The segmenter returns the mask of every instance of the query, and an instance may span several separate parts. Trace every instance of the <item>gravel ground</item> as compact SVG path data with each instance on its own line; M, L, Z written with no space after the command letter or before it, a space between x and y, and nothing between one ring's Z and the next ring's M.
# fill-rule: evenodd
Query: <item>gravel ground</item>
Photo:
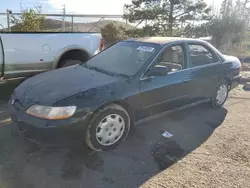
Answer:
M127 140L119 147L112 151L99 153L90 151L83 143L67 148L48 148L28 143L17 133L16 128L8 117L7 106L5 101L0 102L0 188L57 188L120 187L151 187L250 187L250 120L249 116L250 108L250 91L245 91L240 87L233 91L224 108L212 109L208 104L204 104L164 116L154 120L142 123L132 131ZM171 139L167 139L160 134L166 130L174 135ZM0 88L1 92L8 89Z
M250 93L244 91L240 88L238 88L232 92L228 101L225 106L228 112L224 121L214 132L206 142L170 167L156 175L144 184L142 186L143 188L168 187L195 187L199 188L206 187L223 187L227 188L232 187L241 187L243 188L250 187L250 110Z

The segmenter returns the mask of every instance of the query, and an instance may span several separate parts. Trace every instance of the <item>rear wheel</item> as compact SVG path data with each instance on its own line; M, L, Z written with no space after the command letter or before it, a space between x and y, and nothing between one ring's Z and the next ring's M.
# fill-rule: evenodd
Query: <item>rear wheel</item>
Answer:
M229 86L227 82L225 81L224 81L219 84L219 85L216 89L215 95L212 98L212 105L215 109L216 108L223 106L227 99L229 90Z
M123 142L126 138L129 132L130 128L130 117L127 111L122 107L118 105L114 104L105 107L96 112L90 122L87 129L85 137L86 142L89 147L94 150L99 151L112 149L116 147Z

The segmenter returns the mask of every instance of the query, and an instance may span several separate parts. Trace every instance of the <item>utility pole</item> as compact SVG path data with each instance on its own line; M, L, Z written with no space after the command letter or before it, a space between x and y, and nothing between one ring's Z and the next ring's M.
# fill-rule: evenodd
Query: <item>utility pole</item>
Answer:
M8 9L6 10L7 14L7 23L8 31L11 32L10 21L10 14L12 14L12 11Z
M170 9L168 23L169 21L168 25L170 33L170 36L174 35L173 34L173 28L174 16L173 18L174 6L181 3L180 2L179 0L170 0Z
M215 14L215 4L214 0L213 0L212 9L212 16L216 15Z
M173 32L173 14L174 4L173 0L171 1L170 2L170 7L169 20L169 24L168 25L170 33L170 36L172 36Z
M21 14L23 10L22 7L22 2L20 2L20 10Z
M22 1L23 1L23 0L21 1L20 4L20 11L22 18L23 16L23 12L24 14L23 7Z
M65 30L65 16L66 12L65 3L63 6L63 15L62 26L64 32Z
M72 29L72 33L74 30L74 18L73 13L71 19Z

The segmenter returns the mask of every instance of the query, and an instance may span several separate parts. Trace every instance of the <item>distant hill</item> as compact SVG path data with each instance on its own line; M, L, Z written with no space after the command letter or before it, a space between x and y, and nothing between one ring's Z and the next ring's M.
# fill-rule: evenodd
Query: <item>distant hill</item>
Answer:
M89 32L87 31L96 32L100 32L103 27L109 23L111 23L112 22L124 27L124 28L128 29L132 29L134 27L130 25L120 21L106 20L97 22L82 23L78 23L74 24L74 31L79 32ZM72 26L71 25L67 27L65 27L65 31L70 31L72 30ZM58 29L56 30L62 31L61 27L60 29Z
M45 19L43 24L44 28L48 29L49 30L57 29L61 27L62 27L62 21L58 20L50 19ZM20 31L21 29L21 24L16 24L18 25L15 25L11 27L11 31ZM71 23L69 22L65 22L65 27L71 26Z
M135 26L132 26L121 21L108 20L104 20L102 21L97 22L81 23L75 23L73 24L74 32L100 32L103 27L107 24L112 22L122 26L128 29L131 29ZM43 25L45 29L43 31L59 32L63 32L62 25L62 21L60 20L49 19L45 19ZM72 26L71 22L67 22L66 20L65 25L65 31L67 32L71 32L72 30ZM13 31L20 31L20 24L14 26L12 26L11 29Z

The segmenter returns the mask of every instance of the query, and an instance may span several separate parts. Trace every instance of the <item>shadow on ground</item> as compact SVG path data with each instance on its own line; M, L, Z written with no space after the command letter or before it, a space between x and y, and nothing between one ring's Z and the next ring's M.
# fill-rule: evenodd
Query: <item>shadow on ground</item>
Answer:
M72 187L76 188L89 187L110 187L131 187L129 188L137 187L154 175L165 169L198 147L207 140L216 128L222 124L227 114L227 110L223 108L214 110L210 108L208 104L204 104L199 106L173 113L157 119L149 121L140 125L131 131L128 139L115 150L100 153L91 151L82 143L77 144L69 148L46 148L40 145L31 144L23 140L12 123L8 122L0 123L0 187L17 188L43 188L47 187L52 188L65 188ZM0 105L0 122L4 119L8 118L6 102ZM171 139L163 138L162 133L167 130L174 135Z

